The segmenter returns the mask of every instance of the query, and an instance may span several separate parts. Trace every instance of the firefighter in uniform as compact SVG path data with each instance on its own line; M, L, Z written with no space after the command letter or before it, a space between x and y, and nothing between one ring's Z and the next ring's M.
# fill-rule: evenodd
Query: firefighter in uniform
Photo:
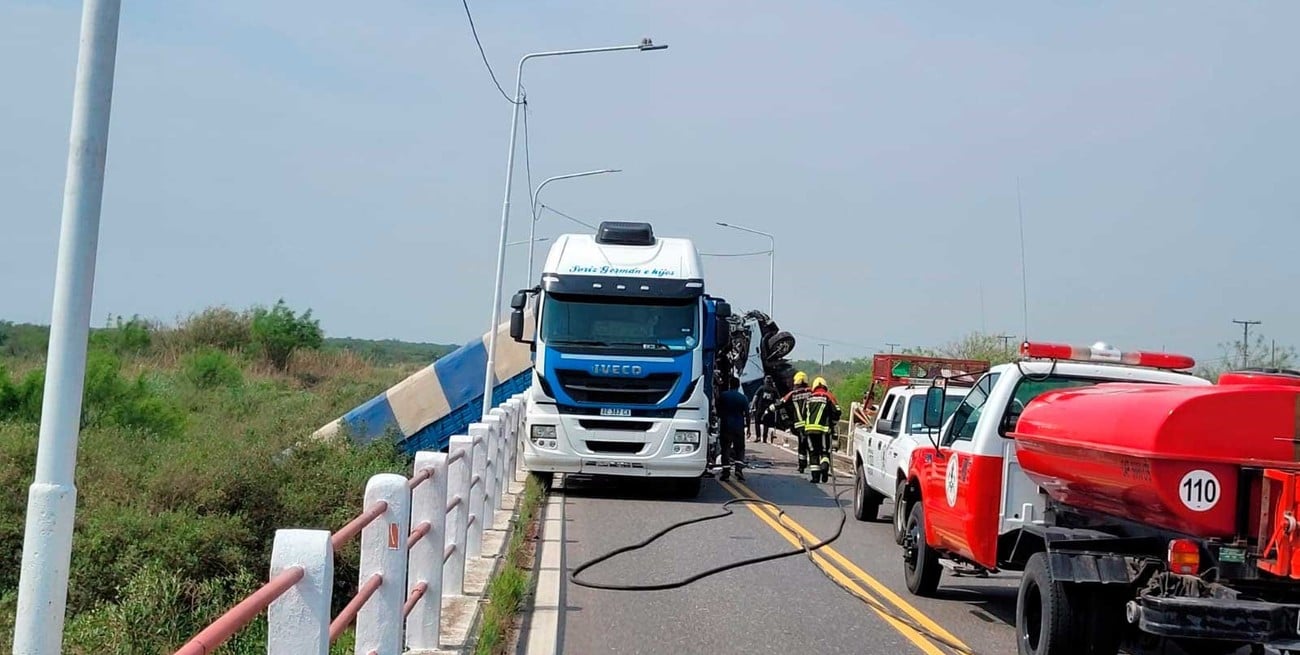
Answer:
M798 471L801 475L807 466L808 462L807 442L804 431L805 425L805 410L804 406L811 392L808 386L807 376L804 372L798 371L793 378L794 388L774 404L771 411L775 411L780 418L778 422L796 437L798 445Z
M824 378L819 377L814 380L811 393L804 404L805 433L810 457L811 479L812 483L825 482L829 479L832 433L836 424L841 417L842 412L834 396L827 387Z

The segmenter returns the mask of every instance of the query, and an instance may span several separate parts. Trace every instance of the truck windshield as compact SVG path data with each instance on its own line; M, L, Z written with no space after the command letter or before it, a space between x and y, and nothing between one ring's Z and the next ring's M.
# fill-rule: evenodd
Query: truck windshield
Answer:
M913 434L922 434L927 432L923 419L924 415L925 399L924 395L916 395L909 401L907 417L908 425L908 433ZM963 396L959 395L949 395L944 398L943 418L946 422L948 417L952 415L956 409L962 402Z
M636 299L630 298L548 295L544 299L541 315L541 339L550 345L567 345L591 347L651 349L658 350L689 350L698 343L698 299Z

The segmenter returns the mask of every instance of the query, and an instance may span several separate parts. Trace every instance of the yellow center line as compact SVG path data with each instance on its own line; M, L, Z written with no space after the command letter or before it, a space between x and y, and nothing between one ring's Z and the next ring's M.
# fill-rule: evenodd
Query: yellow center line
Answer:
M846 571L854 576L926 629L947 640L968 649L967 645L954 635L918 609L906 601L830 546L825 546L816 552L825 553ZM821 540L787 514L784 523L799 533L812 544ZM761 496L742 483L736 481L734 485L749 497L762 500ZM776 511L763 505L763 511L771 512L774 517Z
M879 616L917 646L920 650L928 655L944 655L946 654L913 628L875 607L870 607ZM823 569L837 581L859 593L880 602L860 585L828 561L821 553L826 547L812 553L813 559L822 565ZM762 507L752 504L745 504L751 512L794 546L801 547L800 539ZM737 498L743 499L747 496L727 482L719 481L722 487ZM813 538L810 543L816 543L819 539ZM792 522L787 514L784 520Z

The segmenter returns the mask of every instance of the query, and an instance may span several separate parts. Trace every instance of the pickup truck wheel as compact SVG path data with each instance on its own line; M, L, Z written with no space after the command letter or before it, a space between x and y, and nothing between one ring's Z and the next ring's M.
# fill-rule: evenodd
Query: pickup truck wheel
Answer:
M925 540L923 503L917 502L913 506L908 516L904 544L904 557L905 579L909 591L919 596L933 596L937 588L942 570L936 551L929 547Z
M877 520L880 505L884 499L878 493L867 485L863 468L859 462L856 466L855 479L855 490L853 503L854 517L860 521L873 521Z
M896 543L901 545L904 541L906 530L907 507L906 498L906 489L907 485L905 480L899 480L896 487L894 499L894 511L893 522L894 538Z
M1081 652L1078 645L1088 643L1090 637L1081 630L1081 612L1084 602L1078 586L1057 581L1052 578L1045 553L1040 552L1030 556L1022 576L1016 605L1016 623L1018 655L1071 655Z

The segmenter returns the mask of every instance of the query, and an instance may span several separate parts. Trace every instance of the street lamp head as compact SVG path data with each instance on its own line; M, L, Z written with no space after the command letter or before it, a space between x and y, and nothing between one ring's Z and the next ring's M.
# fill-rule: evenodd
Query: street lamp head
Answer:
M731 226L727 223L723 222L716 222L716 225L725 227L729 227Z
M655 45L649 37L642 38L639 48L642 51L661 50L667 49L669 45Z

